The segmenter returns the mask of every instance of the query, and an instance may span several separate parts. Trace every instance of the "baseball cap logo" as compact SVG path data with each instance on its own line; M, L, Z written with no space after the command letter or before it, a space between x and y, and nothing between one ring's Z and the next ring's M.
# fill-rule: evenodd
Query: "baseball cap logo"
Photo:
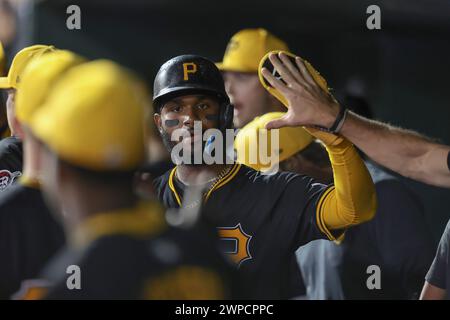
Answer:
M229 52L234 50L238 48L239 44L240 43L236 40L235 39L231 39L228 44L226 48L225 54L226 56Z
M195 74L197 71L197 66L196 64L192 62L187 62L189 63L183 63L183 67L184 81L188 81L189 79L189 74Z

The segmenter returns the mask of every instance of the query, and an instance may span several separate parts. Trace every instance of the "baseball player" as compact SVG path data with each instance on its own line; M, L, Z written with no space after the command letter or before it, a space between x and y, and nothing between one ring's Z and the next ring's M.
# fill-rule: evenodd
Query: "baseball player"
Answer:
M302 111L302 117L292 117L292 107L284 117L268 123L266 128L271 129L286 126L296 126L306 124L324 127L330 126L336 118L342 119L339 123L342 134L347 137L370 158L382 165L405 176L437 186L449 187L450 175L450 147L432 142L414 132L397 128L378 122L366 119L351 112L347 112L345 108L323 91L311 77L298 77L292 80L293 63L285 56L271 55L271 59L277 71L290 78L293 88L288 88L271 74L269 70L264 70L264 77L271 80L276 91L296 99L289 99L284 101L285 105L295 106ZM448 298L448 284L445 279L450 278L450 269L448 261L448 225L442 237L436 257L426 277L426 282L421 294L421 299L441 299ZM302 67L301 63L297 58L297 63Z
M297 251L297 255L303 279L307 289L307 296L311 299L417 299L426 273L433 258L435 248L433 238L428 229L422 206L418 198L397 179L372 163L365 161L375 185L378 202L377 214L371 221L354 227L347 231L345 238L339 245L325 240L314 241L302 247ZM279 129L280 168L285 171L309 175L323 182L333 181L332 169L325 148L301 127L284 127ZM267 123L282 117L285 113L269 113L255 119L238 132L235 143L238 154L238 160L258 170L270 169L260 163L250 163L245 155L249 153L251 148L264 148L263 143L272 139L258 140L258 132L265 129ZM367 286L367 268L372 265L379 266L381 272L382 284L379 290L370 290ZM414 233L414 237L408 236Z
M7 114L8 124L11 132L11 136L0 140L0 192L6 190L22 173L22 142L18 135L15 117L15 113L14 108L16 91L21 78L22 73L28 64L35 58L54 50L54 47L43 45L34 45L23 49L17 53L13 60L7 76L0 78L0 89L7 90L8 97L7 102Z
M82 64L71 69L59 79L34 117L30 126L32 132L43 145L41 152L41 161L43 191L57 214L61 216L68 234L68 247L44 270L43 277L48 283L47 299L221 299L231 296L229 283L233 283L224 260L215 250L215 242L198 230L182 230L170 228L165 222L163 208L155 201L140 201L134 194L132 188L134 172L144 160L144 113L148 100L141 83L127 71L107 60L100 60ZM72 268L80 272L78 280L75 273L72 283L66 271Z
M304 115L295 124L290 119L290 111L285 117L269 125L270 128L277 128L287 124L296 125L302 125L306 124L327 127L332 125L339 112L346 112L340 132L373 160L383 166L399 173L404 176L432 185L444 187L450 187L450 146L435 143L413 131L401 129L356 115L352 112L348 112L334 99L330 99L316 86L312 86L311 80L300 79L295 83L299 88L305 88L304 92L296 98L295 104L300 107ZM288 61L284 64L274 56L274 60L278 67L285 70L293 65Z
M259 62L267 52L275 50L288 50L288 45L265 29L259 28L257 29L245 29L240 31L233 35L228 44L222 62L216 64L222 72L224 79L226 91L234 107L234 128L241 128L256 117L269 112L284 111L283 105L263 88L258 78L258 70Z
M342 237L344 230L351 226L372 219L376 209L376 198L373 184L364 164L351 144L340 136L324 133L321 137L327 146L335 176L335 185L324 185L309 177L290 173L279 173L272 175L264 175L239 163L227 164L217 163L210 165L181 163L154 182L162 202L169 208L177 208L182 204L186 187L195 183L191 180L204 170L214 171L215 178L205 180L201 183L206 187L203 219L217 227L225 250L246 278L255 280L256 284L249 288L249 298L291 298L299 293L293 291L300 279L294 253L298 247L314 239L327 238L333 240ZM204 130L214 128L224 131L232 128L233 108L225 91L222 77L215 64L205 58L194 55L183 55L171 59L162 65L154 81L154 92L155 122L167 147L171 151L181 143L198 150L193 144L202 139L193 129L200 121ZM183 139L172 139L172 133L182 128L190 134Z
M10 298L12 294L18 290L22 281L35 278L52 255L64 245L64 234L61 224L53 217L44 201L40 188L39 175L39 145L29 129L29 125L34 114L39 107L51 85L52 81L71 67L81 62L81 58L72 53L66 51L56 50L36 58L28 64L27 68L21 74L21 82L20 87L15 94L14 123L15 133L23 144L23 173L19 180L5 192L0 193L0 254L3 262L0 266L0 298ZM28 83L30 78L35 79L32 86Z

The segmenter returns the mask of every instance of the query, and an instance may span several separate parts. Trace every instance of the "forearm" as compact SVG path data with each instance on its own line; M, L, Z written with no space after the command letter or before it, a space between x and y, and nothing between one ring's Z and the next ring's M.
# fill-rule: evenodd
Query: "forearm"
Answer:
M447 164L447 158L450 147L437 144L422 136L415 132L398 128L385 124L360 117L350 112L340 133L346 137L371 158L378 163L407 177L419 180L423 182L441 186L450 186L450 173Z
M425 282L425 284L423 288L420 296L420 300L444 300L446 295L446 290L444 289L439 288L427 282Z
M373 218L375 214L377 205L375 188L370 175L364 163L351 143L342 137L320 132L315 130L307 129L314 135L319 138L325 143L333 170L334 180L334 188L325 194L319 202L318 207L318 211L319 221L323 223L328 230L341 229L367 221Z

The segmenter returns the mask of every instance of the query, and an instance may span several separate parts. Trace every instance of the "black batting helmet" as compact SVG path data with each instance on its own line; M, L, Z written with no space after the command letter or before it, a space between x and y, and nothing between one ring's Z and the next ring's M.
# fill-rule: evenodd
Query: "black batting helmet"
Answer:
M156 112L159 112L164 103L176 97L191 94L205 94L215 96L219 101L221 105L220 118L220 126L225 129L232 128L233 108L226 93L223 79L219 70L213 62L203 57L196 55L182 55L173 58L163 64L159 70L154 81L153 94L153 102Z

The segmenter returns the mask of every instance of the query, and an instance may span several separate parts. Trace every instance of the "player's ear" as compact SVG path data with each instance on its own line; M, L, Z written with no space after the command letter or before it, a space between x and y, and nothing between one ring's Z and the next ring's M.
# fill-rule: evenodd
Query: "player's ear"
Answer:
M159 132L162 133L162 124L161 115L159 113L155 113L153 117L155 124Z
M21 124L18 120L16 116L14 115L12 120L13 124L12 125L14 129L14 133L22 140L24 140L24 131Z

